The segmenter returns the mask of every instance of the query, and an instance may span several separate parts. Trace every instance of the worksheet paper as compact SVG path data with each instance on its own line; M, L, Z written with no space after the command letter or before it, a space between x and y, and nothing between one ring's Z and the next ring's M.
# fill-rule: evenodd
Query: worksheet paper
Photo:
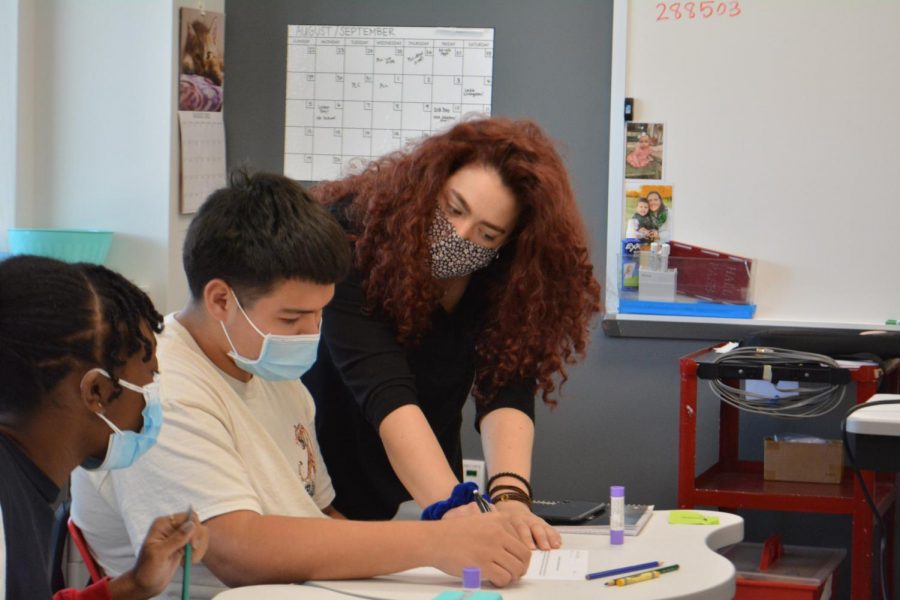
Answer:
M469 116L491 114L494 30L489 28L297 25L289 25L287 33L287 61L285 115L284 175L299 180L334 179L361 169L373 159L408 146Z
M528 570L522 580L583 580L588 573L588 551L581 549L559 549L547 551L537 550L533 551Z

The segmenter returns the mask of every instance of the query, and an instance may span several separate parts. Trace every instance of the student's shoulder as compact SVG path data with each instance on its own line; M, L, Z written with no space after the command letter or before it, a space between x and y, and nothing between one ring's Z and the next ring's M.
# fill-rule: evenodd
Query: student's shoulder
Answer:
M194 374L213 365L185 327L170 315L166 318L164 330L157 336L157 357L164 372Z
M194 343L187 343L172 332L162 334L172 336L166 340L160 339L157 348L157 357L160 371L161 393L164 406L173 402L183 406L206 406L226 404L225 397L235 393L225 380L222 374Z

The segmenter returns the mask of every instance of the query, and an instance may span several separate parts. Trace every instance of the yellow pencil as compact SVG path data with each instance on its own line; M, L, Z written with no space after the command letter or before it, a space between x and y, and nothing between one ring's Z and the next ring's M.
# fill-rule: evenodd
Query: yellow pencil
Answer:
M676 564L650 571L646 571L635 575L615 579L604 584L607 586L623 586L650 580L661 577L660 576L664 573L675 571L679 569L679 565Z

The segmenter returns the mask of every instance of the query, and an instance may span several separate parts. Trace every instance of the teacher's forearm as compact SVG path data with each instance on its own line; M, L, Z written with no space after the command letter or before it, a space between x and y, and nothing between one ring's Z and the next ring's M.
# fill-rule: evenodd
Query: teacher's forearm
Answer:
M534 423L525 413L513 408L499 408L485 415L481 421L482 443L489 476L505 472L512 472L530 481L532 454L534 439ZM492 485L511 485L521 488L526 487L518 479L504 476L494 481Z
M392 412L381 421L379 432L389 460L395 473L416 502L422 507L447 498L458 481L451 468L432 430L420 408L415 405L405 405Z

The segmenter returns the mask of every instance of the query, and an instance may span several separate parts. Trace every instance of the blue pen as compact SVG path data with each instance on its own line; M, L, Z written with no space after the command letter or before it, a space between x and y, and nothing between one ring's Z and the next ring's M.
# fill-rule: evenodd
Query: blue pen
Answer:
M657 567L662 565L663 563L659 561L654 561L641 564L612 569L588 574L584 577L588 580L592 580L605 577L626 573Z

